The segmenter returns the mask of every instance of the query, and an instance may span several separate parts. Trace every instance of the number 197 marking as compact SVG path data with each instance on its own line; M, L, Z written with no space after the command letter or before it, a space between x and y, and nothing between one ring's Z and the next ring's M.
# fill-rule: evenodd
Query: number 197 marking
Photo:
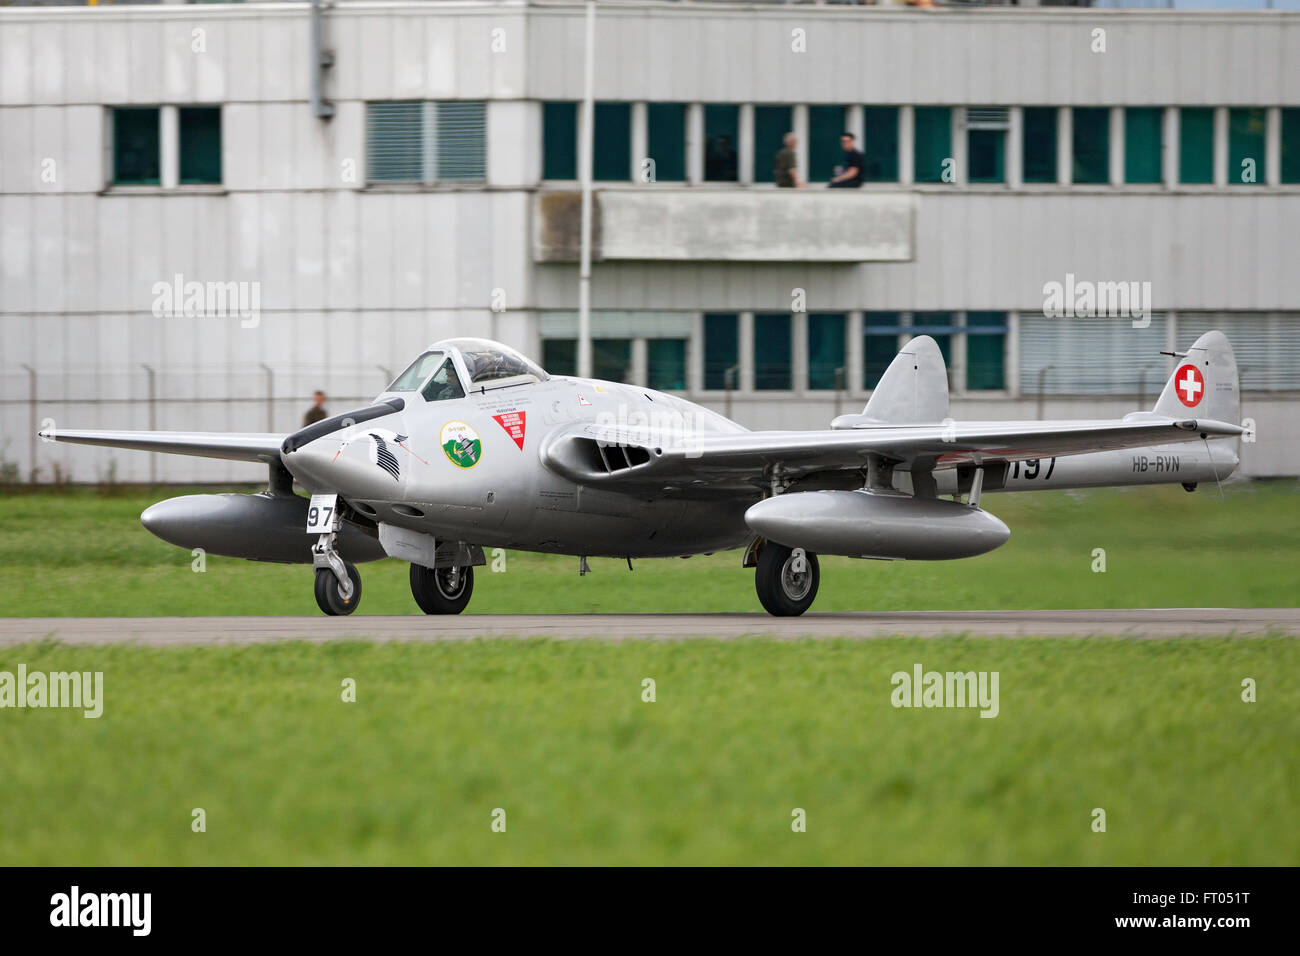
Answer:
M1024 473L1023 477L1027 480L1033 480L1040 476L1042 458L1024 459ZM1050 479L1054 471L1056 457L1050 457L1046 474L1041 476L1044 481ZM1022 461L1018 460L1013 463L1012 478L1020 478Z

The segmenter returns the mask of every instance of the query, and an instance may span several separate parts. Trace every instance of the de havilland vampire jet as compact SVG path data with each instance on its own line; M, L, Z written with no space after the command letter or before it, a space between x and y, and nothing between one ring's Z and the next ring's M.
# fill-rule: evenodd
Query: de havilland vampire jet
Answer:
M946 368L937 342L924 334L909 341L889 366L862 413L840 416L824 431L754 431L679 397L632 385L549 374L518 352L497 342L459 337L434 344L367 406L284 435L55 429L41 434L57 441L267 463L271 479L264 493L183 496L154 504L141 515L145 528L172 544L220 555L314 565L316 601L326 614L350 614L359 604L362 583L355 564L388 556L409 562L412 596L426 614L460 613L471 599L474 567L485 564L484 547L580 556L632 558L682 556L744 548L743 567L755 567L758 600L773 615L801 615L812 603L819 587L818 553L880 559L948 559L980 555L1004 544L1010 529L981 506L982 493L1178 482L1188 489L1229 476L1238 464L1239 373L1224 334L1211 330L1179 358L1153 410L1133 412L1118 420L956 422L950 419ZM293 493L295 479L311 500Z

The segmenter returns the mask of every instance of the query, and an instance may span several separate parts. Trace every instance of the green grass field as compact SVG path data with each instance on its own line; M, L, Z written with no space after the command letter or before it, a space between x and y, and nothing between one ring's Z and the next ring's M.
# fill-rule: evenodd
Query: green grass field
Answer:
M437 644L291 643L235 647L75 647L47 642L0 649L0 671L103 671L104 716L91 720L72 710L0 709L0 864L1224 864L1300 865L1300 643L1289 638L1167 640L969 638L802 641L558 642L508 639ZM1175 488L989 497L986 506L1013 527L1011 542L979 560L928 564L825 560L819 610L872 609L1295 605L1300 495L1293 483L1239 484L1190 496ZM0 497L0 615L315 614L308 570L209 557L206 573L192 573L189 554L154 539L138 525L138 511L163 495L75 493ZM594 574L579 579L575 560L509 553L504 574L480 570L472 612L757 611L751 577L734 554L637 564L593 560ZM983 720L974 709L894 709L889 675L919 663L927 670L999 672L999 716ZM401 563L365 565L364 612L414 613ZM1092 573L1093 548L1106 549L1107 572ZM1241 681L1258 681L1257 702L1242 702ZM205 809L207 832L191 832L192 809ZM807 832L791 832L793 809L807 811ZM356 703L341 700L343 679L356 680ZM506 811L506 833L491 831L493 809ZM1106 811L1106 833L1092 832L1094 807ZM641 701L643 679L656 681L657 701Z
M836 641L563 642L498 640L435 645L342 643L172 649L38 645L0 649L0 670L103 670L105 711L97 721L68 710L0 711L5 744L0 787L0 864L672 864L1300 864L1300 760L1300 643L1287 639L1149 641L953 639ZM917 663L930 670L998 670L1000 714L987 720L971 709L894 709L889 675ZM1258 680L1258 702L1240 700L1242 678ZM192 809L206 811L206 833L191 832ZM806 810L807 832L791 832L793 809ZM1094 807L1107 812L1106 833L1091 831ZM657 701L642 702L642 680L655 679ZM495 808L506 810L506 833L491 832ZM342 702L341 683L356 680L357 701Z
M1228 484L1221 499L1213 487L1189 495L1176 487L988 495L984 506L1008 523L1013 537L1000 550L978 558L949 562L878 562L829 557L822 560L822 585L814 611L925 609L1210 606L1293 606L1300 595L1300 484L1287 482ZM209 556L204 574L191 571L191 554L154 538L139 523L138 514L154 501L184 492L172 490L107 497L91 492L0 496L0 616L127 616L251 614L316 614L310 567L273 565ZM508 552L503 573L478 568L471 613L759 611L751 571L740 568L740 553L641 561L630 574L622 561L592 559L593 574L579 578L576 559ZM387 560L361 566L364 594L358 614L417 614L409 591L406 564ZM1092 572L1095 548L1105 549L1106 573Z

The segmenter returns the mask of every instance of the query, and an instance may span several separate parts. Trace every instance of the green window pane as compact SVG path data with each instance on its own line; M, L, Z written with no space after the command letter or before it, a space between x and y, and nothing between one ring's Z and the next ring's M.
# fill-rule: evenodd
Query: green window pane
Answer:
M1281 161L1280 180L1284 183L1300 183L1300 108L1283 108L1281 112Z
M601 380L622 383L627 381L629 376L631 340L627 339L592 339L592 350L593 377Z
M1266 110L1262 108L1234 108L1229 111L1229 149L1228 184L1263 184L1265 180L1265 144Z
M952 157L951 142L951 116L949 107L916 107L914 129L914 180L919 183L934 183L943 181L944 161Z
M882 376L898 352L899 334L901 314L897 312L869 312L864 314L864 389L874 389Z
M843 385L843 376L846 365L845 348L846 317L842 314L814 314L808 314L808 388L816 390L831 390Z
M722 390L727 387L728 371L739 365L738 316L734 313L704 314L704 388L711 390ZM738 372L731 375L731 388L739 387Z
M970 182L981 183L1001 183L1005 181L1005 149L1006 133L1002 130L970 129L968 133L968 178Z
M864 140L861 146L865 157L864 177L867 182L898 182L898 108L890 106L864 107Z
M1213 182L1213 153L1214 129L1213 108L1181 108L1179 123L1179 157L1180 167L1179 182L1189 184L1208 184Z
M1072 182L1082 184L1109 183L1109 109L1104 108L1074 108L1072 137L1073 157Z
M809 138L808 149L809 161L808 182L828 182L834 173L834 167L843 165L844 152L840 141L845 129L845 112L842 106L814 105L808 107Z
M650 103L647 107L648 140L649 156L655 163L654 171L655 181L685 182L686 125L686 105L679 103Z
M593 178L598 181L628 181L631 177L631 149L630 136L631 108L629 103L596 103L594 114L594 135Z
M545 339L543 343L542 365L547 372L556 375L577 375L577 341L570 339Z
M682 391L686 389L686 355L687 341L682 339L649 339L647 343L647 363L648 383L651 388L663 391Z
M755 314L754 319L754 385L757 390L788 390L792 388L792 365L791 316L787 313Z
M1125 113L1125 179L1126 183L1158 183L1162 181L1162 110L1158 108L1126 108Z
M738 181L738 160L737 155L739 107L734 105L718 104L706 104L704 108L705 133L704 154L705 181Z
M1027 107L1023 109L1022 124L1023 160L1023 180L1027 183L1055 183L1057 179L1057 153L1058 111L1055 107Z
M788 106L755 106L754 111L754 127L755 143L753 164L753 182L758 183L775 182L775 159L778 152L783 148L785 135L792 131L792 109Z
M114 149L113 182L119 184L160 185L160 138L159 134L160 112L159 108L115 108L113 112L113 141Z
M219 107L187 107L179 109L179 121L180 183L185 184L213 184L221 182L221 111Z
M543 178L549 180L577 180L577 126L578 106L577 102L545 102L543 106Z
M967 312L967 365L966 384L967 390L1005 390L1005 352L1007 317L1005 312Z

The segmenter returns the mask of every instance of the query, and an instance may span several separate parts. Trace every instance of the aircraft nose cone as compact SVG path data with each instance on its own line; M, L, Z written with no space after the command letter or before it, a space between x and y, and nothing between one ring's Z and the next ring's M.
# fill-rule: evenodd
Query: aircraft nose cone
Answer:
M317 438L291 451L281 450L281 461L305 487L315 492L342 494L346 497L385 499L392 497L404 487L412 460L411 456L395 439L403 436L389 428L367 427Z

